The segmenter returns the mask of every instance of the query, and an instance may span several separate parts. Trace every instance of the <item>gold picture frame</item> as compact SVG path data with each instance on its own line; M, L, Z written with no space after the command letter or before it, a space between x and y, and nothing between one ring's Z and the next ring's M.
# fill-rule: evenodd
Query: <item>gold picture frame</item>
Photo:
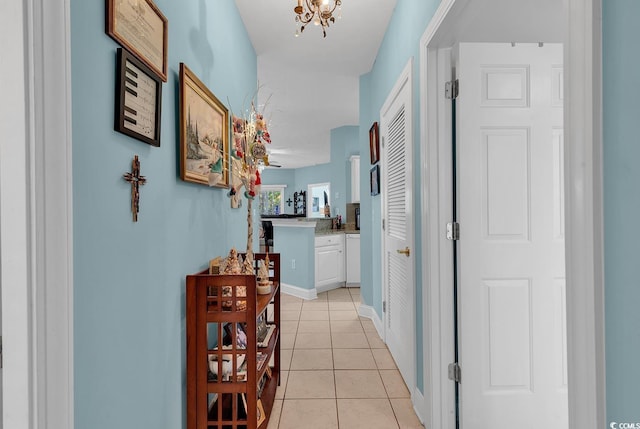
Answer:
M229 188L229 111L185 64L180 63L180 160L181 180L223 188ZM220 162L221 171L213 184L210 180L210 173L213 165Z
M152 0L136 0L135 2L118 0L106 0L106 33L142 61L166 83L167 79L168 21Z

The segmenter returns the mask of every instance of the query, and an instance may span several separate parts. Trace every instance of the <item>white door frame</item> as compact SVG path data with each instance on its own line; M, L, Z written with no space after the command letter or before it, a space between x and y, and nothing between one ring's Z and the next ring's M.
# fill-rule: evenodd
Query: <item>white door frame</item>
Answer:
M3 299L2 303L4 372L3 376L4 428L20 429L27 428L73 428L73 294L71 118L70 39L70 21L69 0L27 0L4 2L0 8L0 50L8 62L3 64L3 78L0 85L4 99L0 107L0 134L2 138L0 161L0 262Z
M564 50L565 198L567 301L567 343L569 387L569 428L599 429L606 425L604 315L603 201L602 194L601 0L565 0L564 5L567 15ZM452 313L447 310L453 306L450 280L452 271L451 246L444 238L444 227L451 218L450 198L446 194L451 172L450 138L445 138L451 123L445 112L445 104L437 93L441 88L437 77L443 75L443 51L433 41L446 17L459 14L469 0L443 0L420 40L421 118L421 161L423 198L422 203L422 219L428 220L422 231L423 264L428 274L423 279L423 319L425 368L424 372L425 400L423 405L415 404L426 418L426 426L451 429L453 420L450 412L454 409L453 384L447 378L446 366L452 361L453 326Z
M413 119L413 57L410 57L393 87L390 91L380 111L380 128L378 132L380 137L380 159L379 163L381 183L380 202L383 223L384 219L387 190L382 179L387 174L386 167L386 146L383 141L382 119L403 90L409 91L410 102L406 107L406 117L408 133L407 139L412 151L414 142ZM415 403L417 391L416 386L416 369L417 365L416 358L416 325L415 321L416 287L414 276L414 281L410 288L411 292L411 312L410 319L413 321L408 328L412 344L408 352L411 357L411 366L409 379L405 381ZM388 288L386 270L385 257L387 250L386 235L383 230L382 238L381 255L382 267L381 271L382 287L382 301L385 301L388 294ZM408 246L415 253L415 214L412 209L407 236ZM383 311L382 319L385 344L387 341L388 312ZM413 204L413 188L407 195L407 204ZM413 185L412 165L409 165L410 180ZM413 257L415 270L415 257Z

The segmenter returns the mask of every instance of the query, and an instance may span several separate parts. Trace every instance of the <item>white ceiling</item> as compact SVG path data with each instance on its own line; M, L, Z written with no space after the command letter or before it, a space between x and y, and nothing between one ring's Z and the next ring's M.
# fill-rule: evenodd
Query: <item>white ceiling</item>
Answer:
M393 0L343 0L341 19L327 29L327 37L323 39L321 29L312 25L308 26L300 37L293 37L296 29L293 10L297 0L235 0L258 58L259 99L261 104L270 96L265 111L273 143L268 148L271 160L289 169L330 162L330 130L345 125L357 125L359 117L359 76L370 71L397 1ZM562 0L457 0L458 13L450 14L448 21L440 27L448 29L439 33L433 43L448 47L455 41L512 42L562 42L564 13Z
M321 29L310 23L300 37L294 37L296 26L293 9L297 0L235 0L257 55L258 78L260 86L259 104L270 98L263 112L268 120L272 143L268 148L271 160L285 168L294 168L330 162L330 130L345 125L357 125L359 118L359 77L371 69L397 0L372 1L368 0L343 0L342 17L327 29L327 37L323 38Z

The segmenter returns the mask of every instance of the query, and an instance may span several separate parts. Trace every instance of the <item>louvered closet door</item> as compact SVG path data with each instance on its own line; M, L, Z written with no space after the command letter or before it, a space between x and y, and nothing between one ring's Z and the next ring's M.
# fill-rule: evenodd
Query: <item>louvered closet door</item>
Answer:
M411 162L412 158L410 84L403 84L400 91L383 113L381 119L381 134L383 146L384 167L382 177L384 232L384 298L386 302L385 323L385 338L390 351L406 383L410 388L414 385L415 327L414 309L415 305L414 282L414 254L412 246L413 228L412 215Z

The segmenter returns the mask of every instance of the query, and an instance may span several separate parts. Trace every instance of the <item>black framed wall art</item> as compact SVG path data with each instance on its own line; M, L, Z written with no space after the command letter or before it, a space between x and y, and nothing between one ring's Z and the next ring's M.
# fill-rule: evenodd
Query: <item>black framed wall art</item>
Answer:
M136 57L125 49L117 48L117 74L115 120L115 130L156 147L160 147L160 121L161 113L162 81L154 72Z
M376 165L370 169L370 183L371 191L370 195L375 196L379 194L380 192L380 172L379 165Z

